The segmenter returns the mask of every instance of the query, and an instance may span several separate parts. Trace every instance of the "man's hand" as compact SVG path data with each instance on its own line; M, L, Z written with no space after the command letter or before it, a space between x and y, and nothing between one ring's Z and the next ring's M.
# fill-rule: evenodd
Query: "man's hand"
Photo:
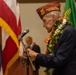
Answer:
M28 49L29 54L32 60L34 61L38 53L30 49Z

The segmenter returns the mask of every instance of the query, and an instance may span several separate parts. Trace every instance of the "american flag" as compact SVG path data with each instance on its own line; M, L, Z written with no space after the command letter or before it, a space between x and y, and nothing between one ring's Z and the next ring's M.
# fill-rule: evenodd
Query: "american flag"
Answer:
M3 73L3 75L7 75L8 74L8 70L17 59L19 56L19 45L18 36L21 32L21 27L19 13L18 12L19 10L17 5L18 5L16 0L0 0L0 27L2 27L2 54L1 55L3 56L0 56L1 57L3 58L1 60L0 58L0 63L2 60L2 64L0 64L1 68L0 72L1 74L0 75L2 75L2 71Z

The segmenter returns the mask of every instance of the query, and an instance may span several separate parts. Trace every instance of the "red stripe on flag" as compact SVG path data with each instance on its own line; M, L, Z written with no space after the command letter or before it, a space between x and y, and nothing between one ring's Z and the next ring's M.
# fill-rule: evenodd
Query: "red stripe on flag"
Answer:
M1 18L2 16L3 20L5 20L9 25L17 36L18 32L17 31L17 22L16 17L9 7L8 7L4 1L2 1L2 5L0 2L1 5L0 6L1 7L0 10L1 15L0 16Z
M22 30L20 18L19 16L18 26L17 30L18 28L18 35L20 35Z
M6 68L7 65L11 58L14 56L18 49L15 44L11 37L9 37L6 42L5 48L4 49L2 53L2 60L3 58L2 62L3 66L2 64L3 68L3 72L5 72Z

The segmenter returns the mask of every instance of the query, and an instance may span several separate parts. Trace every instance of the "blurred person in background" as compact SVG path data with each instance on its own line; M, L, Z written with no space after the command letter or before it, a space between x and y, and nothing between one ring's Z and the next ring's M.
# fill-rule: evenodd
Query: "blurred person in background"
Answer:
M34 41L33 43L33 38L31 36L27 36L25 39L26 44L27 48L29 48L38 53L42 52L40 50L39 44L38 46ZM39 70L40 66L38 64L36 60L34 62L33 60L34 67L35 65L36 71L35 70L34 75L39 75Z

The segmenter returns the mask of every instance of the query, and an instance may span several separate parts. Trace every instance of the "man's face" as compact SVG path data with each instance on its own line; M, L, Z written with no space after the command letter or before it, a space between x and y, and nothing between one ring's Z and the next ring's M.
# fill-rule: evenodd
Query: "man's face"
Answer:
M28 38L26 38L25 41L28 46L30 46L32 44L32 40Z
M45 27L46 28L48 33L50 33L53 27L55 22L53 17L50 17L44 16L42 20L43 20L43 27Z

